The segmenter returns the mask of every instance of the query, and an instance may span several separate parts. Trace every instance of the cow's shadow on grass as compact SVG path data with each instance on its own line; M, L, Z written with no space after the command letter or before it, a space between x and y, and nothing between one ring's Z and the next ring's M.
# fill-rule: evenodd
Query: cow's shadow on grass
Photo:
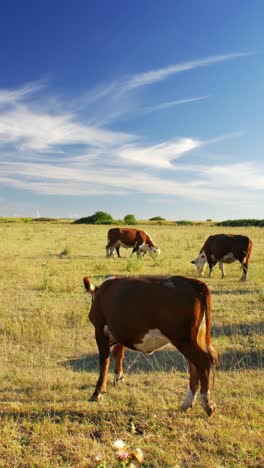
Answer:
M235 335L250 336L257 334L258 335L263 335L264 333L264 322L259 322L255 323L242 323L225 325L215 326L212 327L212 333L211 331L212 338L214 338L222 336L231 336Z
M165 350L157 351L150 356L142 353L127 350L125 355L124 366L125 374L149 373L162 372L177 372L186 373L188 370L188 362L182 354L176 350L166 349ZM223 371L235 371L263 369L264 362L263 355L263 350L252 349L249 351L239 351L231 349L219 355L219 361L218 370ZM72 358L59 363L65 367L69 368L75 372L99 372L98 355L94 354L80 357ZM114 365L113 358L111 358L111 363L110 370L113 371Z
M243 295L252 294L252 289L240 288L238 289L227 290L223 289L211 289L212 296L213 295L224 295L222 296L228 295L232 295L239 296ZM261 291L259 290L254 289L254 293L258 293Z

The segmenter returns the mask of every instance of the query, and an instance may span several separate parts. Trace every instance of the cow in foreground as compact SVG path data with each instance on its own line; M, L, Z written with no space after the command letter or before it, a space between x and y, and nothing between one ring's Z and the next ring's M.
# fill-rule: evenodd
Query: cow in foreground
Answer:
M149 234L142 230L138 230L133 228L111 228L108 232L107 239L106 252L106 256L109 257L114 256L114 250L116 250L118 257L122 257L121 256L119 251L121 246L125 248L133 248L132 253L137 252L137 256L143 255L148 252L152 254L155 253L159 254L160 250L153 242Z
M247 278L249 258L252 250L252 241L247 236L228 234L216 234L208 237L199 253L198 257L191 262L196 265L199 276L203 275L207 262L209 266L209 277L212 277L213 268L219 261L219 266L223 279L225 276L224 267L224 263L232 263L238 260L241 265L243 270L242 272L241 281L245 281Z
M99 352L100 375L92 399L99 400L106 391L107 374L110 362L110 347L113 346L113 354L115 361L115 371L114 383L124 379L123 366L125 348L146 353L151 353L169 343L173 345L185 356L189 363L190 382L186 397L182 405L181 410L186 411L191 408L200 385L201 403L209 417L214 412L216 405L209 400L209 378L211 366L217 364L217 354L211 343L211 294L206 284L198 280L179 276L165 277L123 277L109 278L98 287L93 285L88 277L84 277L83 281L86 289L92 296L92 303L89 318L95 328L95 336Z

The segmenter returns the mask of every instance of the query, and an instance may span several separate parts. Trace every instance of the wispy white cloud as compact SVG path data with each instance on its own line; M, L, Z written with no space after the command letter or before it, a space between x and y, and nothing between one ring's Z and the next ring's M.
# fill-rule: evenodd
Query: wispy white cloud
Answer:
M123 146L116 149L115 153L116 157L121 158L125 163L135 165L157 168L167 169L172 167L171 161L172 161L184 155L184 154L201 146L203 142L190 138L178 138L177 140L164 142L155 146L144 147L132 144Z
M206 178L206 184L211 186L220 181L223 187L229 186L239 188L244 188L252 190L264 190L264 166L251 161L250 162L246 162L222 165L216 165L212 167L209 167L204 170L204 175Z
M121 168L105 168L103 172L99 171L96 166L86 165L77 168L72 165L65 167L43 164L20 163L22 164L7 164L1 167L0 174L0 182L5 185L31 191L35 193L50 195L70 195L74 196L85 195L125 195L131 193L149 194L183 198L195 201L199 200L214 204L219 203L229 204L231 200L237 202L241 200L241 193L237 189L238 185L234 187L230 184L226 186L224 191L221 178L217 177L220 173L216 171L216 177L210 185L205 180L212 175L209 167L201 169L200 173L205 183L197 184L193 177L187 183L172 180L167 177ZM247 181L247 188L254 188L255 176L258 169L256 166ZM247 193L247 200L254 199L253 193ZM226 166L224 172L228 173L233 166ZM240 175L244 174L246 167L240 167ZM239 183L239 167L236 167L237 173L237 184ZM244 187L242 182L240 187Z
M165 79L174 74L194 69L211 65L220 62L236 59L250 54L246 53L234 53L232 54L227 54L210 56L205 58L196 60L188 61L162 68L148 71L143 73L139 73L129 78L124 82L123 87L124 91L130 90L161 81Z
M0 106L3 105L9 105L16 104L16 103L25 99L30 95L31 95L39 91L43 86L43 82L36 82L34 83L29 83L26 85L22 87L15 90L0 89Z
M161 110L188 103L192 103L194 102L203 100L208 98L210 96L206 95L208 96L193 97L193 98L174 100L170 101L161 103L160 104L144 108L143 111L146 112L151 112Z
M164 80L171 76L181 72L188 71L222 62L235 60L252 54L239 52L230 54L216 55L194 60L174 64L167 67L147 71L142 73L132 74L125 79L117 79L109 83L100 84L93 89L83 94L80 99L76 99L72 105L73 110L79 110L85 106L87 108L99 103L99 106L95 107L90 118L90 122L98 125L105 125L127 114L131 111L134 113L151 112L161 110L181 104L185 104L207 98L209 96L203 96L195 98L188 98L180 100L174 100L147 107L141 107L137 105L137 99L135 91L132 93L133 99L131 97L131 92L136 90L144 86L153 84Z
M59 145L63 145L84 144L94 146L114 145L123 143L133 139L132 135L120 132L115 132L108 130L82 124L77 121L74 115L70 114L58 114L37 112L24 105L18 105L14 108L0 112L0 142L13 142L20 150L43 151L52 150Z

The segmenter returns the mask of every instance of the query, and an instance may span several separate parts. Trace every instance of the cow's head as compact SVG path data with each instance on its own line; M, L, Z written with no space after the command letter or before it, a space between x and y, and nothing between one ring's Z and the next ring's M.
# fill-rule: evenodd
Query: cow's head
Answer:
M160 255L160 249L157 247L153 245L151 245L147 243L144 243L140 245L138 249L138 255L143 255L147 253L149 253L152 255Z
M200 276L202 276L204 272L205 267L207 262L207 258L205 254L204 250L202 250L196 259L192 260L191 263L195 265L197 269L199 277Z

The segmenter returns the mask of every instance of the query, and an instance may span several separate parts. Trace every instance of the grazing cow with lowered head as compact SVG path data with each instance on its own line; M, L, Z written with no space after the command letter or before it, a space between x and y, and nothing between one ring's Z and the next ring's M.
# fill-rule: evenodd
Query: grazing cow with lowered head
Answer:
M121 246L125 248L133 248L132 253L137 252L137 256L144 255L148 252L152 254L155 253L160 254L160 250L153 242L149 234L142 230L138 230L133 228L111 228L108 232L107 239L106 252L106 256L109 257L114 256L114 250L116 250L118 257L121 257L119 250Z
M179 276L165 277L141 276L143 277L117 277L107 279L98 287L93 285L86 276L83 280L85 287L92 296L92 303L89 318L95 328L95 336L99 352L100 375L92 399L99 400L106 391L106 382L110 359L110 347L114 345L113 352L115 363L115 376L114 383L124 379L123 368L124 353L126 348L149 354L171 342L186 358L189 362L190 382L186 397L181 408L185 411L192 407L199 387L202 405L209 416L214 412L216 405L209 400L209 378L211 366L217 363L217 354L211 343L211 294L206 284L198 280Z
M248 264L252 248L252 241L247 236L228 234L218 234L209 236L196 259L191 262L197 267L198 274L202 276L204 272L207 262L209 266L209 277L212 277L213 268L218 261L222 275L223 279L225 275L224 270L224 263L232 263L237 260L239 261L243 269L241 281L247 280Z

